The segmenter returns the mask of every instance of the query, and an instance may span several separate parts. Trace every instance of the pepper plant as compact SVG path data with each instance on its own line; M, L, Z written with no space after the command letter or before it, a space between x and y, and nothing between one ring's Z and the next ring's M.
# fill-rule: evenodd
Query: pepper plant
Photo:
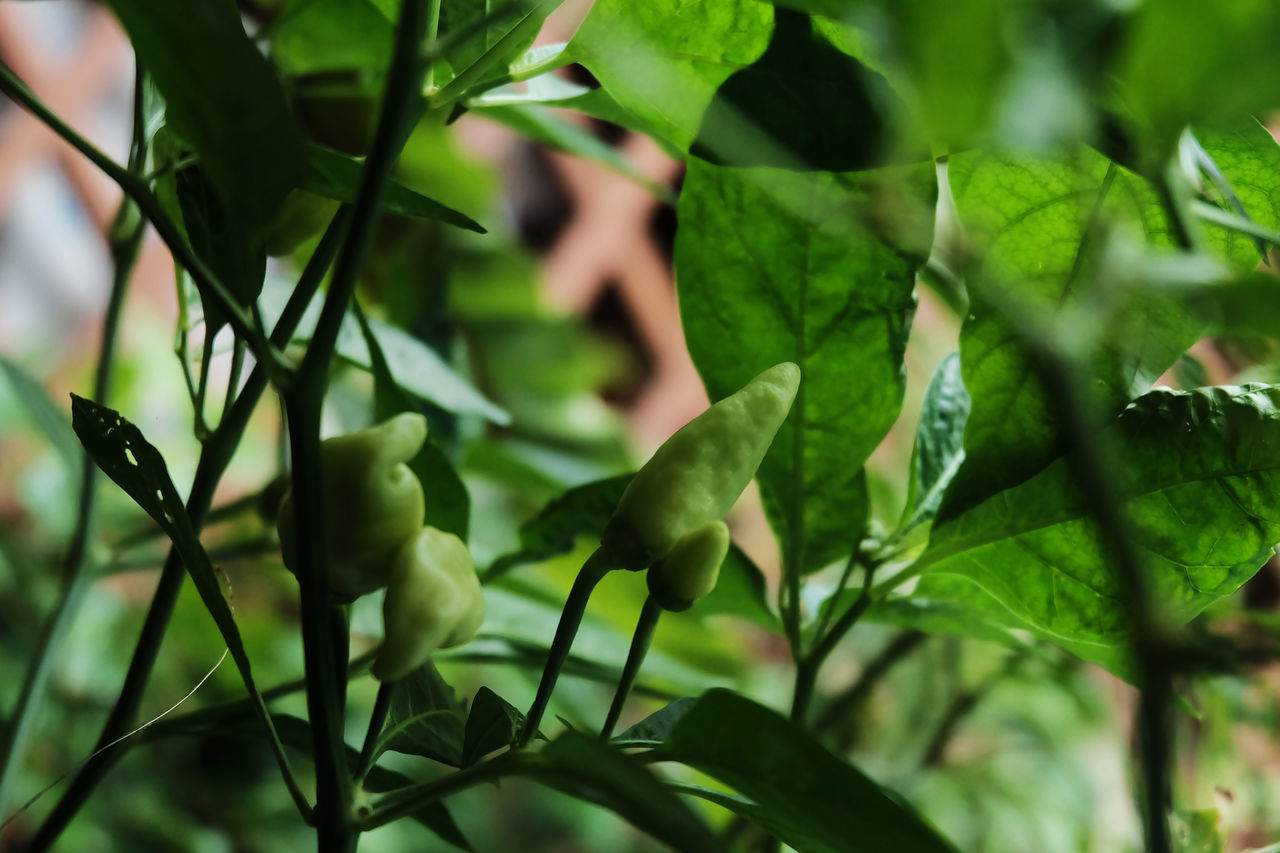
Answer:
M0 789L6 847L190 846L197 825L239 850L314 842L321 850L354 850L366 835L387 847L858 851L1228 850L1280 839L1271 777L1239 752L1236 727L1274 728L1276 695L1254 676L1277 652L1276 616L1256 606L1280 532L1280 399L1273 345L1280 309L1269 253L1280 241L1280 150L1263 123L1280 107L1280 11L1269 4L1023 0L596 0L569 43L536 42L557 0L106 0L136 52L131 148L123 165L92 146L3 65L0 88L117 183L124 196L108 238L114 273L94 379L67 401L48 397L28 365L5 359L6 390L57 452L74 518L56 561L5 531L1 579L7 622ZM495 121L536 142L636 174L581 118L648 135L684 165L673 254L684 336L713 405L636 469L598 393L627 372L616 351L537 303L532 262L497 214L488 173L459 150L458 123ZM134 262L149 230L172 252L179 300L175 337L194 464L161 450L135 384L113 393L116 346ZM230 665L167 712L155 704L191 676L164 657L175 648L199 661L213 638ZM111 630L96 615L120 574L158 566L145 608L122 607ZM776 548L730 545L745 523L731 509L753 477ZM1248 374L1238 385L1210 386L1192 348L1207 340ZM98 661L98 686L78 691L64 673L75 659Z

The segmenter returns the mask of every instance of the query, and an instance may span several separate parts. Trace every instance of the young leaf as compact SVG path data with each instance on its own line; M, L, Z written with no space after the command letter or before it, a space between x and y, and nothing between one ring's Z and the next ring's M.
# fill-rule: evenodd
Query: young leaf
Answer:
M681 311L690 351L713 400L742 387L759 370L784 360L799 363L803 377L798 397L758 474L765 506L782 541L783 553L796 571L813 571L848 553L863 526L868 504L862 465L895 420L901 404L904 383L902 359L913 309L917 241L902 248L881 237L862 219L891 197L908 218L915 205L930 199L933 178L931 170L884 170L852 177L762 169L740 170L709 166L691 162L680 199L676 259ZM928 226L903 239L927 242Z
M488 687L481 687L473 701L467 718L461 755L461 767L467 767L475 763L491 752L511 746L524 723L524 715L514 706L504 700Z
M658 711L650 715L611 739L612 744L620 748L634 748L638 747L651 748L660 746L669 735L672 728L699 700L692 697L683 697L673 701Z
M598 539L613 513L632 475L628 474L600 480L570 489L547 505L533 518L521 525L519 532L520 548L495 560L484 573L486 580L496 577L515 567L529 563L543 561L572 550L578 536L589 536Z
M262 226L301 177L302 145L283 90L270 64L245 33L235 5L224 0L189 0L180 4L158 0L110 0L109 4L127 31L132 47L165 100L167 121L196 153L232 218L243 221L248 229Z
M301 178L301 187L320 196L347 203L354 203L363 164L359 160L321 145L309 144L306 148L305 171ZM467 215L427 197L395 181L390 181L387 186L382 201L382 211L419 219L438 221L478 233L487 233L481 225Z
M963 439L971 401L962 381L959 354L954 352L939 363L924 397L911 463L908 498L903 512L902 529L906 530L932 519L936 513L944 492L964 458Z
M1280 536L1280 389L1269 385L1153 392L1138 399L1099 437L1114 453L1113 478L1145 560L1147 586L1156 603L1173 621L1188 621L1214 601L1235 591L1270 557ZM980 610L1015 627L1029 627L1082 656L1115 668L1116 653L1126 642L1129 619L1123 596L1067 455L1021 485L1006 490L936 529L916 567L926 572L914 594L931 600L952 601Z
M401 681L394 694L386 728L381 735L380 751L384 749L426 757L454 767L461 766L466 714L452 687L445 682L433 664L428 662Z
M600 805L613 811L641 830L680 851L691 853L714 853L724 847L692 810L645 768L616 749L594 737L568 730L537 755L539 761L527 773L531 778L579 799Z
M954 849L905 805L829 751L800 726L772 711L730 691L719 689L709 691L681 716L657 754L682 762L735 789L742 797L723 795L715 801L758 822L784 843L807 853L852 853L891 850L911 851L915 853L944 853Z

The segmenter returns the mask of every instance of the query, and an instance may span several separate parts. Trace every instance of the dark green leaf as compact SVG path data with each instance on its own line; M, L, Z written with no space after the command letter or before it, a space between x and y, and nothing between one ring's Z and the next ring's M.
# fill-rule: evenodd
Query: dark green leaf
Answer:
M39 381L21 365L8 357L0 356L0 365L14 393L26 408L33 423L59 455L73 477L78 478L83 464L83 454L75 433L64 415L54 404Z
M457 76L465 72L474 77L474 84L505 72L508 64L522 55L532 45L546 18L563 0L520 0L517 10L482 27L470 37L452 47L444 57ZM444 0L441 5L440 32L443 37L471 30L502 7L492 0Z
M374 78L381 76L389 62L394 32L394 24L367 0L287 0L283 10L270 29L273 58L286 75L300 75L331 71L359 70Z
M472 765L493 751L510 747L524 724L524 715L516 708L487 687L481 687L473 700L466 723L460 764L464 767Z
M896 850L926 853L950 851L954 849L905 805L887 794L876 783L826 749L803 728L771 710L727 690L710 690L677 722L660 751L735 789L745 799L726 797L722 804L737 811L732 801L742 804L742 811L787 844L806 853L851 853Z
M224 0L190 0L178 4L163 0L111 0L109 5L123 24L136 54L166 101L167 121L196 153L232 219L244 220L246 229L258 228L266 222L286 195L301 179L302 152L301 141L282 88L270 64L245 33L235 4Z
M466 714L452 687L445 682L433 664L429 662L399 682L394 694L386 728L381 735L381 748L424 757L455 767L461 766Z
M852 171L881 165L890 143L890 128L882 112L893 97L884 78L840 51L813 29L808 16L781 8L775 11L773 32L766 50L753 64L732 74L718 89L705 113L690 152L717 165L768 166L805 170Z
M300 182L304 189L321 196L346 203L354 203L363 164L359 160L324 146L312 144L306 146L305 172ZM486 233L484 228L465 214L422 195L393 180L387 185L382 202L382 211L414 218L437 221L479 233Z
M205 263L241 307L249 308L255 303L262 289L266 270L266 255L261 229L253 227L246 219L232 215L222 201L205 169L199 165L179 170L176 174L176 192L188 241L197 257ZM225 314L216 297L201 291L201 298L207 330L206 334L213 334L226 322Z
M677 150L687 151L718 88L736 71L758 60L767 47L772 27L772 9L756 0L727 0L713 4L678 0L653 0L641 4L625 0L598 0L570 44L569 51L584 64L601 83L608 96Z
M911 463L908 499L902 515L902 529L931 520L936 513L944 492L964 457L963 438L971 401L962 381L959 354L953 353L945 358L935 371L923 401Z
M485 573L486 578L491 578L519 565L542 561L572 550L578 537L585 536L599 538L632 476L627 474L593 482L567 490L564 494L549 503L533 518L521 525L519 536L521 545L520 550L498 557Z
M692 853L709 853L723 849L718 839L690 809L644 767L596 737L567 731L537 755L540 760L528 774L538 781L572 796L610 809L640 829L677 850Z
M852 177L762 169L739 170L711 166L691 162L680 201L676 256L681 311L690 351L712 399L722 398L774 363L794 360L803 371L800 395L758 473L766 508L782 540L784 559L801 571L816 570L845 555L859 540L868 505L862 465L892 425L901 405L904 383L902 359L914 305L914 273L921 241L927 242L928 226L900 226L911 248L891 245L868 222L889 204L908 220L932 194L932 170L884 170Z
M1138 399L1099 437L1113 452L1112 476L1144 558L1148 590L1169 618L1184 623L1216 600L1235 591L1271 556L1280 528L1280 390L1266 385L1178 392L1157 390ZM1010 626L1029 627L1080 655L1116 669L1130 624L1116 572L1110 567L1087 502L1079 491L1069 455L1055 462L1039 474L938 527L916 568L927 571L914 594L975 607Z
M659 746L666 740L672 728L699 700L692 697L683 697L673 701L658 711L650 715L611 739L614 745L621 748L651 748Z

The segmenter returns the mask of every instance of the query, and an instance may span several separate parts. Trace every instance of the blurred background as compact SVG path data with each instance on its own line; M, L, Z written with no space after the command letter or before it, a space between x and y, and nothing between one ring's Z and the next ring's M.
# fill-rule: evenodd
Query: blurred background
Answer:
M682 167L646 137L566 112L560 118L597 157L574 157L492 121L471 116L414 136L399 169L400 180L479 219L492 233L481 237L387 216L362 283L362 301L444 355L512 419L504 427L460 417L443 436L471 495L471 546L481 567L515 547L518 525L567 488L625 472L708 403L681 336L671 262ZM837 700L824 724L829 745L847 752L872 776L901 790L966 851L1110 851L1135 844L1126 754L1131 691L1100 671L1063 658L881 625L863 625L843 646L825 673ZM8 714L58 587L56 570L74 522L79 458L40 417L29 380L66 416L70 393L89 394L112 267L104 238L120 198L114 185L28 114L6 101L0 105L0 434L0 714ZM156 736L129 753L61 840L63 850L274 850L311 840L293 814L268 753L256 740ZM4 802L4 818L87 756L122 679L163 555L163 545L139 511L106 482L93 559L99 574L60 653L30 752ZM1232 834L1231 850L1274 841L1280 828L1276 669L1187 685L1179 789L1189 845L1203 823ZM0 56L54 111L118 161L126 159L134 67L128 43L108 11L90 2L0 2ZM203 332L197 310L180 303L172 262L158 238L149 234L129 290L112 401L163 452L180 489L189 483L199 447L183 367L200 359ZM625 726L672 698L727 684L780 707L791 689L790 658L782 638L737 618L684 616L664 619ZM483 683L521 707L531 696L564 593L589 545L514 573L492 588L484 638L439 660L440 670L465 699ZM205 539L223 572L261 684L286 682L302 672L293 578L279 565L268 522L250 510L211 527ZM658 849L612 815L519 782L467 792L450 801L475 850L613 851ZM933 369L954 347L960 319L945 300L922 286L907 362L909 385L901 419L872 461L877 513L889 521L901 506L919 402ZM220 658L220 641L197 598L187 590L167 640L142 713L150 719L183 698ZM644 584L636 577L609 578L576 647L585 660L617 668L625 654ZM279 412L264 401L214 504L229 505L264 488L280 459ZM1175 387L1224 382L1271 356L1234 344L1203 342L1164 381ZM350 367L336 374L326 426L337 433L368 422L369 377ZM734 537L774 581L777 557L756 496L750 492L732 518ZM566 680L553 710L572 721L599 719L613 683L581 675ZM414 823L402 822L367 835L362 850L436 849L444 845ZM240 678L225 664L175 715L240 697ZM57 787L0 833L0 849L17 849L59 794ZM361 600L353 616L357 652L371 648L381 633L377 600ZM539 42L566 41L590 5L571 0L551 17ZM1243 592L1255 612L1273 611L1279 589L1270 565ZM353 683L350 741L359 740L374 690L367 678ZM208 410L216 415L231 356L214 341ZM890 672L865 694L840 689L877 665ZM441 773L424 759L392 756L408 774ZM274 262L268 277L286 283L296 267L287 257ZM302 697L294 694L278 707L302 714ZM586 72L570 67L564 76L589 86ZM250 22L265 9L241 4Z

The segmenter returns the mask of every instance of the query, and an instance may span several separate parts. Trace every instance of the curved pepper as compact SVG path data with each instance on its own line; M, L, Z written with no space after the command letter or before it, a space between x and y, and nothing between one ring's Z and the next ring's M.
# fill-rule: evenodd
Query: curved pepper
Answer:
M649 569L646 580L650 594L664 610L676 612L687 610L698 600L709 594L715 587L721 566L727 554L729 545L729 531L724 522L717 520L682 537L669 552Z

